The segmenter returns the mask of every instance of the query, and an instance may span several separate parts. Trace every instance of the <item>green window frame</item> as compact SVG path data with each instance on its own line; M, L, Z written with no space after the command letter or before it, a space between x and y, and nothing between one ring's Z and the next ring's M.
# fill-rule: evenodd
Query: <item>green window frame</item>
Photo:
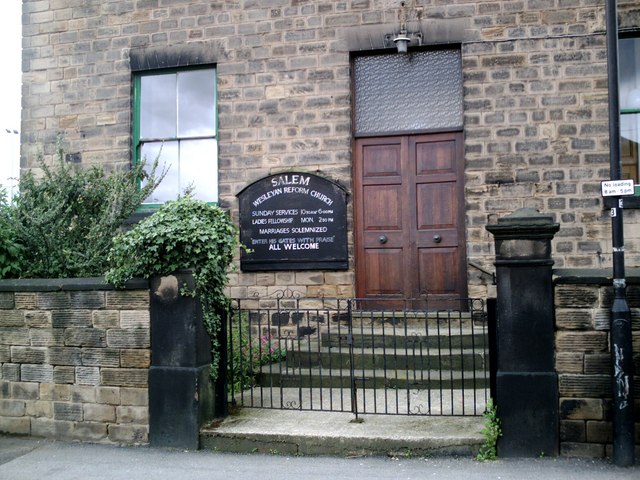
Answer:
M158 156L160 170L166 169L166 175L162 182L144 203L145 208L153 208L173 199L190 187L194 197L215 204L218 200L217 82L215 66L193 67L137 72L134 77L133 160L135 164L143 160L147 170Z
M640 134L640 37L624 37L619 39L619 67L620 71L619 80L620 122L622 169L622 178L633 179L636 184L640 183L640 154L639 150Z

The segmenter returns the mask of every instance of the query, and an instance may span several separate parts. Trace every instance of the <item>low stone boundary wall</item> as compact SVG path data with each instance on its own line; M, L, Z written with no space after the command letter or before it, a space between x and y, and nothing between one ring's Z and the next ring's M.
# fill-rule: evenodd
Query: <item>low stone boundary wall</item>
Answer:
M72 440L127 444L148 443L148 373L151 358L150 341L149 288L146 281L130 282L124 290L115 290L100 279L55 280L0 280L0 432Z
M612 428L611 419L612 397L611 362L609 333L610 327L610 309L613 296L611 274L604 271L559 269L554 272L555 276L556 368L559 379L560 451L562 455L572 456L597 457L611 456L612 442ZM636 458L640 453L640 354L640 277L635 271L627 277L628 285L627 296L632 315L633 343L635 371Z

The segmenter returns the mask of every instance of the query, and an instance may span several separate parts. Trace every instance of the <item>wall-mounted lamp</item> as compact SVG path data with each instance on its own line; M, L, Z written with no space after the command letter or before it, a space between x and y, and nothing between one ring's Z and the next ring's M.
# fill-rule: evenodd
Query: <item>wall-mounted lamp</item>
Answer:
M398 53L407 53L408 47L413 41L418 45L422 45L422 40L423 36L421 32L408 32L407 27L407 17L405 7L405 2L401 2L400 5L401 8L400 13L400 31L398 35L389 34L385 36L385 47L391 47L395 45L397 49Z

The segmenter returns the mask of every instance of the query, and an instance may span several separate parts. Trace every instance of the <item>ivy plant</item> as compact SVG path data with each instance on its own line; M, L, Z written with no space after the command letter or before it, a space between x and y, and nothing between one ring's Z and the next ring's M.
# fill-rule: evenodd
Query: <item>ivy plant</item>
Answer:
M21 260L23 253L23 248L21 244L16 241L16 236L14 228L11 222L11 210L12 208L7 199L6 190L0 186L0 279L7 278L14 278L19 276L21 271Z
M187 193L176 200L167 202L150 216L144 219L131 230L116 237L108 257L110 268L105 275L105 280L119 287L132 277L164 276L181 269L193 269L196 288L194 292L181 292L185 294L193 294L201 301L205 326L212 341L212 363L211 376L214 381L218 372L220 347L217 342L223 314L228 307L228 300L224 290L228 280L227 272L238 247L238 230L226 212L217 206L193 198Z

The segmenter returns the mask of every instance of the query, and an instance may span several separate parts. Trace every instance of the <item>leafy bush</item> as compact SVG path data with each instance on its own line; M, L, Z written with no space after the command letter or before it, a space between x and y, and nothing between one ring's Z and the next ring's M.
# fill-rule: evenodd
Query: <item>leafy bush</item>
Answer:
M219 360L219 350L217 341L222 315L228 308L228 300L223 291L228 281L227 272L238 246L238 231L228 215L218 207L193 198L187 194L177 200L166 203L151 216L143 220L129 231L116 237L107 259L111 267L105 275L107 281L119 286L130 278L166 275L180 269L193 269L196 286L196 292L181 292L185 294L195 294L202 303L205 326L212 340L212 378L217 375Z
M13 278L19 276L21 270L22 246L16 242L16 235L12 224L10 220L11 216L11 208L8 203L5 190L0 187L0 279L5 278Z
M286 347L285 340L274 337L268 334L256 338L250 335L248 321L239 318L233 325L231 334L228 338L229 343L227 350L230 356L228 363L229 378L233 380L232 391L237 392L255 386L261 366L282 361L286 358Z
M12 268L10 274L27 278L85 277L102 275L108 267L107 256L112 244L112 239L122 224L142 203L162 179L163 175L156 177L157 159L150 174L145 173L142 163L127 171L117 171L107 175L101 166L94 166L87 169L65 162L63 150L59 147L55 166L49 167L41 158L38 163L43 175L38 177L31 171L24 173L19 182L19 194L14 200L14 204L7 209L6 221L14 236L14 242L21 247L19 269ZM147 183L141 188L137 185L144 179Z

